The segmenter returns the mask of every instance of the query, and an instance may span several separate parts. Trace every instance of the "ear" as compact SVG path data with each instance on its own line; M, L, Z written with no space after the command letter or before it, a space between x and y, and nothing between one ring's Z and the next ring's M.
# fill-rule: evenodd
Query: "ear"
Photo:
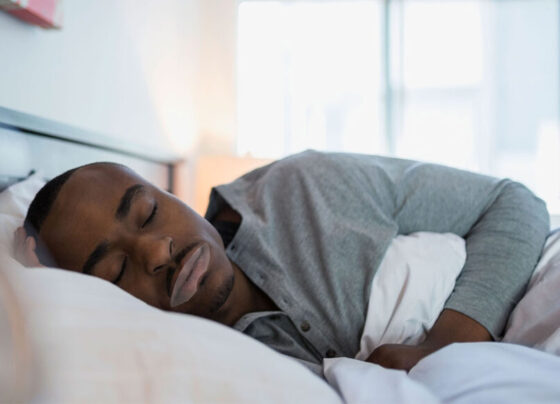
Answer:
M27 233L23 227L18 227L14 233L14 255L17 260L25 266L29 267L33 267L42 266L38 258L36 251L37 246L35 238L27 235Z
M17 255L18 250L24 249L23 248L27 234L25 230L22 226L19 226L14 232L14 240L13 249L15 254Z
M39 260L36 250L37 246L35 238L28 235L25 240L25 255L27 259L28 266L38 267L39 266L43 266Z
M36 242L34 238L30 236L27 236L25 239L25 251L28 253L35 253L36 247Z

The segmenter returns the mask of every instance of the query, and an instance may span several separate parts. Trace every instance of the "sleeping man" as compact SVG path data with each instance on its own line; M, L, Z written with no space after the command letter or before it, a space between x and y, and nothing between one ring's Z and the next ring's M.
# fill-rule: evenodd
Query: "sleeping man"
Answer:
M380 346L366 359L382 366L408 370L422 358L450 343L498 339L536 264L549 229L548 215L544 203L521 184L445 167L404 160L363 155L327 153L308 151L273 163L253 171L231 183L213 188L204 219L174 196L155 187L124 166L101 162L77 168L52 179L36 196L29 209L24 226L16 231L16 255L24 265L51 265L104 278L149 304L165 310L201 316L228 325L299 361L321 375L322 358L338 356L354 357L359 349L372 279L395 235L423 231L454 233L466 239L467 258L450 298L424 341L416 346L393 344Z

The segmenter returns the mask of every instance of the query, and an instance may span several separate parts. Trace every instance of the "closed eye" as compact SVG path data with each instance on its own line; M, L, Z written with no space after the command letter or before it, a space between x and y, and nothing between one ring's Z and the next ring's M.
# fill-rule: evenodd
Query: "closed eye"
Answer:
M156 203L155 203L151 213L144 223L143 223L141 227L143 228L149 224L154 218L157 212L158 208L158 204Z
M123 260L123 262L121 267L121 271L120 271L118 276L117 277L113 282L114 284L118 284L120 280L121 280L125 270L127 262L127 257L125 256Z

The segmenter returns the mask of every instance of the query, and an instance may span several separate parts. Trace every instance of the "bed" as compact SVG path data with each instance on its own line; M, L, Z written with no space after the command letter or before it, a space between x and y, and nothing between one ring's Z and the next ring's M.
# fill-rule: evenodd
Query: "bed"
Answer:
M147 305L108 282L93 277L52 268L24 268L10 257L10 244L13 230L21 223L30 200L46 179L72 167L94 161L113 161L128 165L150 181L172 192L174 188L174 167L178 157L167 150L146 149L138 145L122 145L108 137L0 107L0 225L0 354L4 359L0 363L0 402L119 402L198 403L221 402L290 403L294 402L341 403L371 402L434 403L560 402L560 387L557 382L560 366L560 232L551 234L527 292L510 319L503 343L454 344L424 359L409 373L384 368L353 358L324 359L325 379L321 379L300 364L225 326L192 316L164 312ZM454 266L457 270L447 272L449 282L420 299L427 303L425 313L436 312L464 259L461 241L451 235L414 234L393 244L383 263L389 267L414 268L416 274L431 266L436 255L443 270ZM414 342L429 325L433 315L422 318L422 310L412 313L404 308L407 299L383 296L387 313L399 313L369 327L383 333L364 335L364 346L390 342ZM418 297L412 293L428 280L427 275L417 277L418 286L401 291L395 278L395 295ZM415 332L401 328L415 319ZM389 281L382 272L376 282L386 285Z

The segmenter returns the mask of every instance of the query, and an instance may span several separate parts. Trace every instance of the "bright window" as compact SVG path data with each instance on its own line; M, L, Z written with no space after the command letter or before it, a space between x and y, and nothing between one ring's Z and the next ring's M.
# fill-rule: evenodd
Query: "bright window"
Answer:
M307 148L392 155L440 163L522 181L546 200L552 213L560 214L559 49L559 13L557 0L493 0L305 1L253 1L240 1L238 28L238 108L239 114L238 153L275 159Z
M238 95L239 129L238 151L242 154L250 153L259 157L278 157L309 148L329 150L384 152L380 144L384 140L380 126L382 122L381 41L381 9L378 3L369 1L343 2L266 2L242 2L239 9L238 70Z

